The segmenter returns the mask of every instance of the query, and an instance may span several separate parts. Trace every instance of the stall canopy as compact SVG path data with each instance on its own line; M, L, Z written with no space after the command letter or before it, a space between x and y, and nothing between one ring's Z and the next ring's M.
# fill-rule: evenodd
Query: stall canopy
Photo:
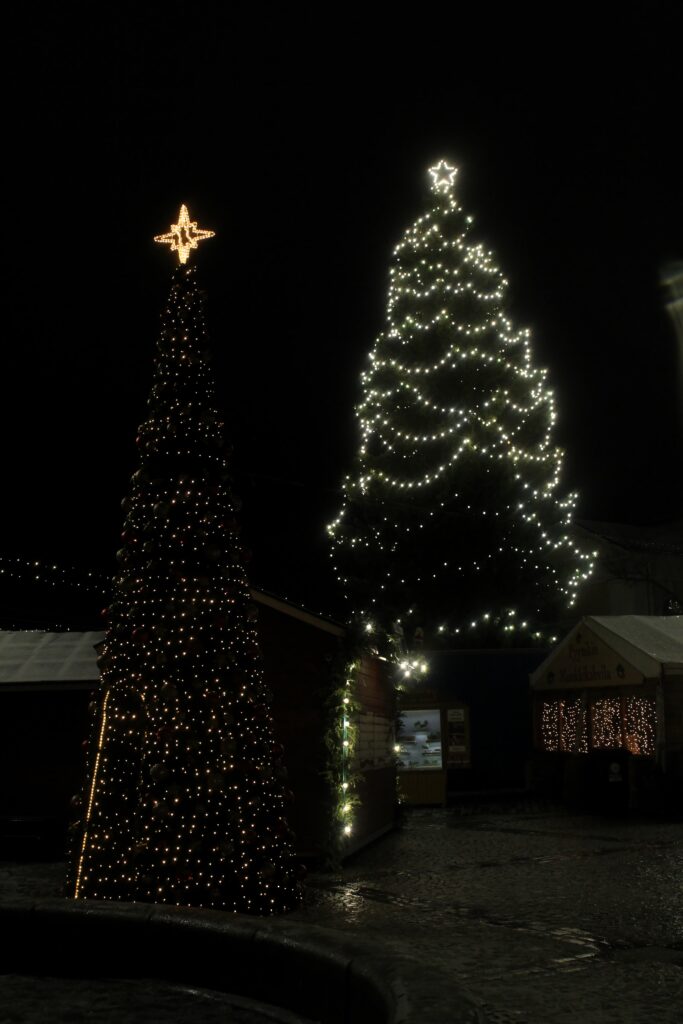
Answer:
M0 631L0 685L3 689L21 684L22 688L29 684L54 684L58 689L60 684L86 683L91 684L99 678L95 646L105 638L103 632L67 632L57 633L34 631Z
M650 758L658 756L657 751L677 749L683 737L679 737L680 706L683 695L683 616L625 616L591 616L583 618L529 677L534 698L535 744L542 750L554 753L581 754L622 749L632 754Z
M679 675L683 670L683 616L650 616L625 615L621 616L588 616L583 618L530 676L531 687L535 690L564 689L582 687L638 684L648 680L656 680L669 673Z

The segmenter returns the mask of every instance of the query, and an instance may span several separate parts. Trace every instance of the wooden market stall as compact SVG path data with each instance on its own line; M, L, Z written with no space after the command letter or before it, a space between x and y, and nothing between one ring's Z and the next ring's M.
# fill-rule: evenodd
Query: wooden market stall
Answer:
M80 789L83 766L83 742L88 730L88 705L99 680L96 649L105 638L102 632L78 632L0 631L0 839L15 833L41 840L47 831L62 842L70 812L70 797ZM259 613L259 633L265 680L271 692L276 739L285 749L284 759L294 799L288 809L288 821L296 836L297 854L314 859L325 855L329 847L331 794L325 777L329 757L324 734L329 721L327 703L331 685L331 668L343 647L344 629L338 624L268 594L251 591ZM355 746L351 767L357 780L358 802L341 852L346 856L393 827L395 821L396 787L393 684L385 662L367 655L354 674L358 710L353 719Z
M402 726L399 736L399 778L402 797L406 803L420 805L445 805L447 801L448 768L468 767L470 763L469 707L456 699L443 701L434 696L425 704L424 699L417 700L410 696L401 704L402 713L401 718Z
M528 675L543 659L545 652L539 649L508 649L466 649L425 651L423 657L427 669L402 680L400 692L401 729L399 733L399 782L404 800L412 804L443 804L484 794L522 791L526 784L526 766L533 746L528 712Z
M323 738L329 715L326 704L330 689L330 670L342 644L345 632L342 626L268 594L252 590L252 595L259 608L259 634L265 679L273 693L273 715L277 739L285 746L285 761L295 799L289 813L290 824L297 837L297 851L301 856L314 858L324 855L328 843L329 815L329 791L325 777L330 757ZM396 807L395 722L394 686L386 661L367 655L354 673L354 694L359 707L353 718L355 742L350 769L358 776L357 799L351 830L343 845L343 853L347 856L394 827Z
M530 676L536 756L533 765L533 784L542 789L550 789L577 803L627 808L661 807L683 782L683 616L622 616L588 616L583 618Z
M88 703L99 676L94 647L104 636L99 632L80 632L0 631L0 835L4 856L33 851L57 857L63 854L71 796L80 789L83 767L83 741L88 729Z

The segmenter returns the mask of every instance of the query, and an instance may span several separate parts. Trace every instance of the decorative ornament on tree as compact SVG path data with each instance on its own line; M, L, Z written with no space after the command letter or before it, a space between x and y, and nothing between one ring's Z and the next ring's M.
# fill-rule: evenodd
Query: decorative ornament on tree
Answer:
M453 188L457 172L457 168L449 165L445 160L441 160L438 164L429 169L429 173L432 178L432 191L448 193Z
M362 378L362 396L356 412L362 438L352 473L345 480L342 512L328 528L333 542L332 557L352 615L376 624L401 647L403 625L426 645L547 641L555 623L573 603L580 583L591 575L593 556L579 550L572 533L573 496L559 491L563 454L551 438L557 413L545 370L534 365L528 331L514 328L506 310L507 282L489 250L470 238L472 218L465 214L455 195L456 167L442 159L429 169L428 207L394 248L384 330L378 335Z
M171 252L178 252L180 265L187 263L191 250L198 248L198 242L215 236L215 231L198 229L196 220L191 222L187 206L182 204L180 210L177 224L172 224L168 233L154 237L155 242L171 245Z

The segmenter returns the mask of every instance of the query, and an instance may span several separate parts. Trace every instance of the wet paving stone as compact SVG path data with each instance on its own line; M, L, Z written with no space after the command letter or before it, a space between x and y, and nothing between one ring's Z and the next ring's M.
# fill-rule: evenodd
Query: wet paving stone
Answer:
M356 855L337 873L313 873L309 878L305 905L289 918L329 928L332 933L358 939L392 955L410 991L413 1020L449 1024L611 1024L680 1024L683 1012L683 823L603 819L550 810L465 814L439 809L409 812L404 827ZM0 899L55 894L61 883L61 865L6 865L0 869Z
M44 977L39 978L0 974L0 1024L135 1024L313 1024L276 1008L263 1007L250 1001L209 991L174 985L153 979L89 979L85 980Z
M431 1006L426 1018L448 1021L448 992L468 991L482 1011L482 1019L504 1023L563 1024L570 1022L642 1024L680 1022L683 963L678 945L683 939L683 887L678 880L683 857L683 823L617 822L557 813L458 817L451 811L434 810L410 813L404 829L356 857L338 876L311 878L309 906L317 921L383 941L403 963L404 974L418 1006ZM419 971L409 965L412 954L433 969L432 985L440 988L443 998L429 997Z

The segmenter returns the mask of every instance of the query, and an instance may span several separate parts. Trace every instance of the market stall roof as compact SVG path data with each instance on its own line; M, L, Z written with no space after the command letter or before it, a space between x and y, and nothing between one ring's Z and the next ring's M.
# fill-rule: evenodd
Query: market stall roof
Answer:
M75 632L46 632L34 630L12 631L0 631L0 688L9 689L18 684L54 684L56 689L65 684L92 683L99 679L96 648L104 639L105 633L101 631ZM269 594L252 590L252 598L257 602L337 636L344 636L344 628L336 623Z
M603 631L604 638L614 646L620 642L631 645L661 665L672 668L683 668L683 616L654 616L624 615L622 616L597 616L589 618Z
M95 647L104 637L104 633L99 631L79 632L0 631L0 686L18 683L35 683L95 681L99 678Z
M309 611L301 606L279 597L268 592L251 589L251 595L253 600L265 606L271 607L275 610L339 637L345 636L345 628L339 623L327 616Z
M656 616L623 615L619 616L585 616L530 676L532 687L542 685L553 663L586 631L597 637L619 658L628 663L646 679L659 678L663 671L672 670L683 671L683 616Z

